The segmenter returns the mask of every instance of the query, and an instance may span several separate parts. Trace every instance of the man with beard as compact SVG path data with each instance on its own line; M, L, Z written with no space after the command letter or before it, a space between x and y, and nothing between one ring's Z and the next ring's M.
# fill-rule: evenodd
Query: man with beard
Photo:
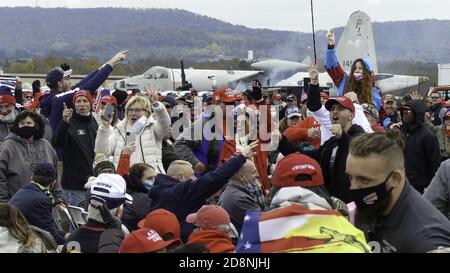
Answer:
M391 129L394 127L400 127L401 123L401 119L400 115L397 110L398 108L396 99L394 95L390 94L386 94L384 97L384 108L386 115L383 120L382 123L383 126L386 130Z
M377 241L381 246L382 252L391 252L422 253L434 250L441 246L450 247L450 221L421 196L410 184L405 174L404 157L403 152L404 144L400 136L389 133L365 134L356 138L350 144L349 153L346 164L346 170L351 182L350 194L357 207L355 218L355 223L357 227L365 231L368 241Z

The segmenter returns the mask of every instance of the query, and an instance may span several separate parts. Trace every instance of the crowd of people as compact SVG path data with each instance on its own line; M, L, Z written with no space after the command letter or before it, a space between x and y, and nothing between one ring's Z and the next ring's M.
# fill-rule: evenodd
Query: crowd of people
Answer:
M349 73L343 70L336 55L334 34L330 33L325 65L338 90L338 97L331 98L320 87L317 67L312 63L309 69L310 82L303 95L273 93L265 97L258 79L242 94L227 88L216 89L211 95L200 96L194 88L184 96L162 95L158 91L147 89L131 92L124 90L106 90L102 86L116 65L126 58L127 51L120 52L72 87L70 65L64 64L49 71L43 87L39 81L24 84L18 78L14 90L4 84L0 88L0 252L49 252L41 234L47 232L60 247L60 252L107 253L140 253L163 252L188 253L307 252L371 252L379 250L383 252L436 252L450 250L450 109L439 92L423 99L416 93L400 98L382 92L377 86L370 62L364 58L355 60ZM55 214L70 207L85 211L86 222L64 229Z

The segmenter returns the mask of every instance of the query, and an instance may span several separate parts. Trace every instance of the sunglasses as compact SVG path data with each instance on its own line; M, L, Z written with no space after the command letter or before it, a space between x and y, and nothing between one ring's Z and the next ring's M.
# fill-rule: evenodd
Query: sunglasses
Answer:
M33 99L33 96L25 96L26 99Z

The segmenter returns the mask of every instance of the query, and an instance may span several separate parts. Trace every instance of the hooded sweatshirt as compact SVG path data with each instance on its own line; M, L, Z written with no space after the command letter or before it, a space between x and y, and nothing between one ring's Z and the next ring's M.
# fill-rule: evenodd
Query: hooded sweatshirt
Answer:
M440 165L440 154L439 143L436 135L423 125L423 121L425 113L425 107L424 102L413 100L407 102L405 106L412 108L415 115L414 126L403 124L402 133L405 140L405 147L404 152L406 176L413 187L421 193L430 183Z
M10 133L3 144L0 149L0 202L8 202L11 197L21 188L30 181L30 179L33 174L31 167L32 163L52 163L57 169L57 156L55 151L48 141L42 138L31 143L27 143L20 137L13 133ZM60 201L64 200L62 193L61 183L57 182L52 190L56 200Z
M217 230L204 230L200 231L195 231L190 235L188 240L188 244L201 244L208 248L209 253L233 253L235 249L233 244L229 235L223 231Z

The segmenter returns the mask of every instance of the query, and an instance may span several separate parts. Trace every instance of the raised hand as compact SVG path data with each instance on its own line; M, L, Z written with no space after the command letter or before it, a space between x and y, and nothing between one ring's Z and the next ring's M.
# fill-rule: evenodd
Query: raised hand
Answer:
M144 92L145 96L149 99L151 103L158 101L158 96L157 91L150 87L144 87Z
M335 36L333 31L331 30L330 29L327 33L328 43L330 45L335 45Z
M69 123L70 120L73 114L73 109L71 109L67 108L66 103L65 105L65 101L63 104L64 108L63 113L63 118L64 122Z
M317 65L313 62L312 61L308 69L310 80L310 84L317 85L319 84L319 74L317 69Z
M241 146L238 150L237 148L237 152L242 154L244 157L248 158L252 158L254 154L252 150L254 148L258 146L259 144L259 140L257 140L247 145L245 144L241 145Z
M411 96L412 99L415 100L420 100L424 99L422 97L417 90L416 91L412 91Z
M59 66L65 71L67 71L71 69L70 65L66 63L64 63Z
M261 102L262 98L262 95L261 84L259 80L256 79L252 81L252 93L251 91L250 95L256 102Z
M128 53L128 50L124 50L119 52L106 63L112 66L114 66L116 65L122 61L126 58L126 54Z

